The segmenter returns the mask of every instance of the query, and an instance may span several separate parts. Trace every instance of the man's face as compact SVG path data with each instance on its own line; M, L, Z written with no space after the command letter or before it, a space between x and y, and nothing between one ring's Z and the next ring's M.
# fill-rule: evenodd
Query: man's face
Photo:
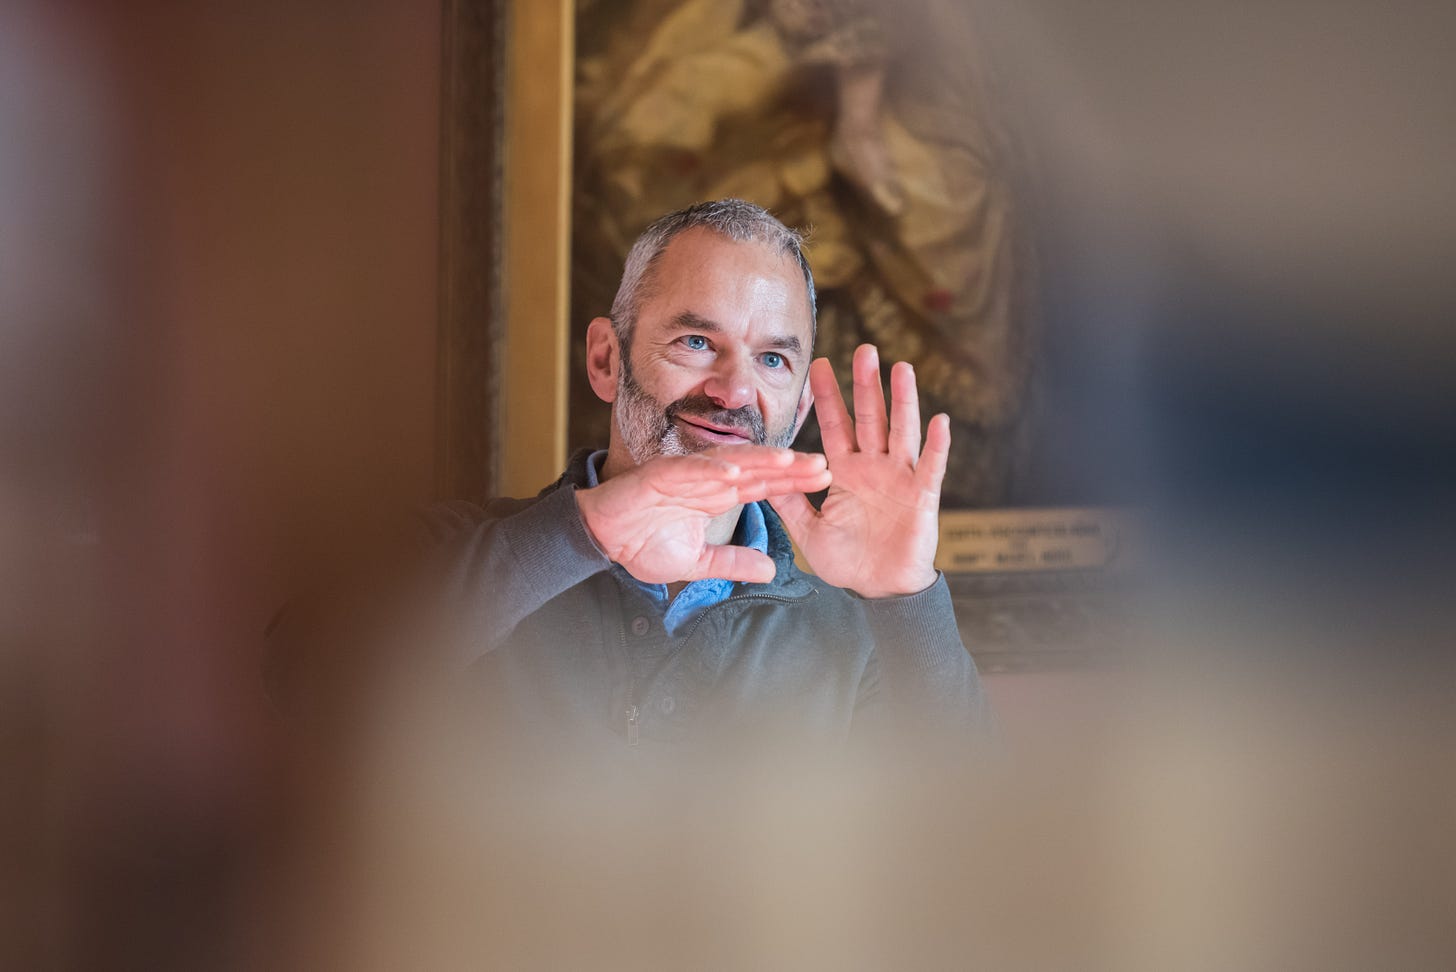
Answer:
M658 455L684 455L720 445L749 443L785 446L792 442L809 404L805 382L811 354L812 326L803 274L794 260L764 244L737 242L701 229L687 231L673 239L659 261L639 312L629 351L623 355L616 387L613 448L622 448L636 465Z

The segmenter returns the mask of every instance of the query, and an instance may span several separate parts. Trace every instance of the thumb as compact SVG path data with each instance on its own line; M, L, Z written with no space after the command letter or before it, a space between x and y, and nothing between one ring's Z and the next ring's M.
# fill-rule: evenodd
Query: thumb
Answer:
M804 493L793 492L770 497L768 501L780 518L791 537L802 549L803 545L802 539L819 515Z
M766 583L772 580L777 572L774 563L765 553L735 545L708 545L703 550L697 563L683 579L692 580L715 578L739 582Z

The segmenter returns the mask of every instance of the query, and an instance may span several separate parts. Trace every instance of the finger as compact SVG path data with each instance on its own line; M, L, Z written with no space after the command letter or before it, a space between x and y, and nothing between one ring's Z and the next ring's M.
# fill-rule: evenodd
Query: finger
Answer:
M703 505L725 505L725 509L739 503L754 502L775 494L791 492L809 493L827 489L832 481L832 474L825 466L824 457L804 455L804 463L785 469L774 470L768 475L744 470L733 477L721 479L709 476L691 480L657 485L657 493L670 501L681 501L691 508L699 508Z
M921 455L915 471L915 478L923 493L931 495L938 502L944 476L947 468L951 439L949 419L945 413L939 413L932 418L927 429L925 447Z
M818 469L791 476L768 477L764 480L768 491L766 495L770 496L782 493L811 493L826 489L832 484L833 476L829 469Z
M795 489L810 491L824 486L797 485L803 483L826 481L829 474L825 457L819 454L796 453L789 465L761 467L746 465L738 469L736 474L721 478L722 482L745 487L765 482L782 484L781 491ZM698 480L688 480L689 484ZM717 478L709 476L701 478Z
M796 452L785 450L789 457L787 461L763 465L744 463L740 464L745 471L764 478L772 478L778 476L797 476L822 472L827 468L827 458L821 453Z
M640 468L642 473L661 490L674 491L683 486L691 486L706 481L730 483L761 477L765 472L776 473L799 464L813 465L814 461L806 454L796 454L786 449L771 449L755 446L729 447L734 450L750 450L736 453L726 450L720 454L715 450L692 455L654 458Z
M704 549L697 563L683 579L688 580L714 578L740 582L766 583L774 579L776 569L774 563L766 554L749 548L733 545L708 545Z
M750 485L759 481L749 478L725 480L706 477L701 479L657 485L656 492L661 496L668 499L698 499L711 497L721 494L725 496L736 496L739 489L746 484Z
M886 452L887 432L886 411L877 350L874 345L863 344L856 349L853 359L853 380L855 432L859 450L863 452L882 453Z
M742 488L733 485L727 486L714 483L707 483L700 486L684 485L670 493L659 491L661 498L656 505L660 507L672 506L714 516L726 512L744 501Z
M696 454L697 457L725 461L743 467L777 467L791 464L795 459L796 454L792 449L746 443L741 445L717 446Z
M913 366L903 361L895 364L891 371L891 408L889 422L889 451L891 456L912 466L916 465L917 455L921 446L920 414L916 379Z
M825 357L812 361L809 379L824 452L831 460L841 455L853 452L855 448L853 427L831 364Z
M826 460L822 454L795 451L790 449L755 445L717 447L692 456L678 457L651 461L673 463L673 475L676 479L687 480L706 475L718 475L721 468L730 479L735 475L744 478L794 474L826 468Z
M806 535L813 522L819 515L807 498L802 492L792 492L771 496L768 500L792 538L802 547L801 538Z
M676 457L658 457L650 460L636 470L647 480L663 489L709 481L718 482L730 482L743 476L743 470L740 464L727 459L704 454Z
M732 475L726 475L712 465L699 465L697 477L685 479L662 477L648 480L649 487L664 501L691 509L721 512L739 503L754 502L776 493L796 491L813 492L827 488L833 478L822 455L799 453L792 466L765 471L748 469L735 470Z
M753 502L780 494L795 493L801 494L815 492L828 488L832 480L831 474L826 469L815 473L802 476L767 479L756 483L742 485L739 489L739 497L742 502Z

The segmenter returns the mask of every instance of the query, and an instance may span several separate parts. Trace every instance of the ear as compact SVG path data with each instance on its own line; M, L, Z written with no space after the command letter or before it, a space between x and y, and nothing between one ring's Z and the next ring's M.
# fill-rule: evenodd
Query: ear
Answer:
M608 317L596 317L590 323L587 330L587 347L586 360L588 380L597 396L606 403L615 402L620 366L620 350L615 329Z
M813 404L813 396L809 381L806 376L801 392L800 398L796 406L794 428L794 438L798 434Z

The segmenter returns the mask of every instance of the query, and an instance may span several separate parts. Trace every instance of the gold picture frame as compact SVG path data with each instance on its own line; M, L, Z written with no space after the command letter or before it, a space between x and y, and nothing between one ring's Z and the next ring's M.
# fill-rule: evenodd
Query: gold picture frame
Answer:
M439 314L436 490L440 496L480 500L492 495L529 495L559 475L566 452L571 162L571 107L574 4L569 0L445 0L442 20L440 310Z

